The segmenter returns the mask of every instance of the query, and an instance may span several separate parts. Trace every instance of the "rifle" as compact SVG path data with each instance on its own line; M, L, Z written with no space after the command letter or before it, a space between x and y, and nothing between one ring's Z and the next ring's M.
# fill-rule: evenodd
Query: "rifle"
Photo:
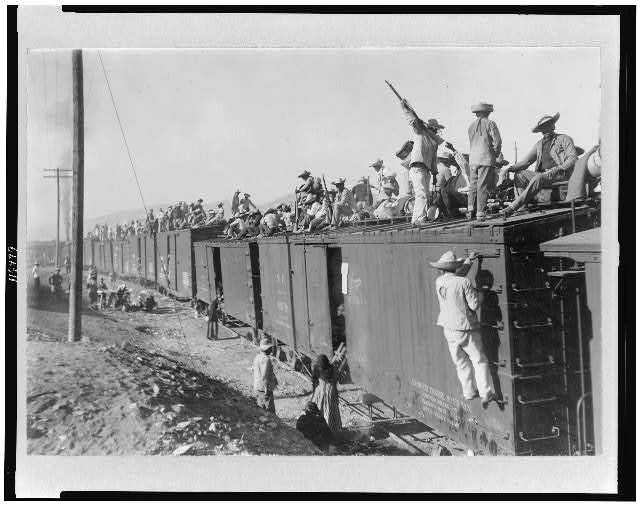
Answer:
M401 96L400 95L389 81L385 80L385 82L396 96L401 102L403 100Z
M293 228L294 233L297 229L298 223L298 201L297 196L296 194L295 203L295 220Z
M329 205L327 206L328 210L328 214L329 222L330 224L333 220L333 214L330 200L329 199L328 189L326 183L325 178L323 173L322 178L324 190L324 197L327 201Z

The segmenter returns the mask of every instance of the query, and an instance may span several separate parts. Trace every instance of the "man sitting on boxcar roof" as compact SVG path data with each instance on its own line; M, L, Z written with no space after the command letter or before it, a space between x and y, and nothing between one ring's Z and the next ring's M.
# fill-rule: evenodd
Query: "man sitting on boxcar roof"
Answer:
M335 186L336 190L335 195L335 201L333 202L332 225L336 226L340 224L343 218L348 219L353 214L355 206L352 193L349 189L345 188L345 178L340 177L331 183Z
M373 213L376 218L381 219L388 219L396 217L400 215L398 207L398 200L393 195L394 189L394 185L388 182L383 184L382 189L385 198L377 204L377 206Z
M547 115L542 117L533 128L532 132L540 132L543 137L537 142L533 148L522 160L507 168L506 172L514 172L514 186L517 197L508 207L501 211L502 217L508 217L521 207L529 203L542 189L552 189L554 182L567 180L570 176L577 160L577 155L572 138L567 135L555 133L555 125L561 114L557 113L552 116ZM535 161L534 171L525 170Z

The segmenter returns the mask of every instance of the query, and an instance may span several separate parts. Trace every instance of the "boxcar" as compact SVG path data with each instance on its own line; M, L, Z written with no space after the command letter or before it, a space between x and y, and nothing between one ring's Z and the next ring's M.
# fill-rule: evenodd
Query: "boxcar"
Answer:
M93 239L87 238L83 240L83 263L84 267L88 267L94 264L94 246L97 242Z
M354 382L408 414L414 416L471 448L492 454L571 454L575 447L575 428L571 421L567 401L567 373L563 359L563 336L575 333L574 328L559 329L539 247L540 243L563 234L593 226L591 210L581 206L574 214L562 209L534 213L505 220L493 220L480 224L465 222L432 225L421 228L404 225L383 226L355 233L334 233L305 238L305 242L325 243L329 256L340 261L339 277L329 280L329 292L335 299L338 286L344 298L345 333L350 371ZM485 293L480 310L484 348L489 361L493 384L500 401L483 410L479 401L468 401L463 398L458 378L441 328L435 324L440 310L434 284L439 272L429 267L428 261L437 259L450 248L460 257L473 249L482 255L468 275ZM296 317L287 316L285 281L265 294L269 322L264 328L283 333ZM287 257L284 251L273 258L283 258L282 265L272 266L276 273L283 272ZM273 323L270 311L278 311L287 318Z
M258 240L263 311L263 328L265 333L276 338L298 352L311 357L321 354L332 355L332 351L343 337L336 330L338 308L342 302L340 288L338 284L341 262L338 248L329 247L325 244L307 244L304 236L284 235Z
M215 273L213 265L209 260L208 251L214 251L211 249L207 249L205 241L199 241L193 243L194 257L194 268L196 277L195 281L196 285L196 298L201 301L208 303L212 300L215 295Z
M113 272L120 275L123 274L122 267L122 247L120 241L111 241L112 248L113 268Z
M182 298L191 298L197 295L198 289L196 279L199 274L196 269L194 243L216 238L223 228L219 226L202 227L161 232L157 233L157 273L159 286L172 295Z
M224 298L224 311L227 316L244 323L253 328L252 336L255 340L262 329L262 306L259 249L255 240L220 240L206 243L206 257L213 267L213 287L209 288L211 295L217 286L222 291ZM212 278L209 274L209 284Z
M540 248L546 256L554 260L554 270L547 273L555 287L564 286L560 293L562 305L570 306L573 301L579 312L579 335L576 343L578 348L578 362L573 365L573 379L576 385L571 404L575 411L578 430L578 453L583 454L602 454L602 432L601 415L602 411L601 316L601 235L600 227L541 243Z

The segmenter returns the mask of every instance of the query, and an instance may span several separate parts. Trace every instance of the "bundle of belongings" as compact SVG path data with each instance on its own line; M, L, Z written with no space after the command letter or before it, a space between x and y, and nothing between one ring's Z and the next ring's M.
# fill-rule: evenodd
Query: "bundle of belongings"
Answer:
M115 292L111 292L109 295L108 305L115 308L120 308L124 311L128 310L131 304L131 291L126 287L125 283L120 284Z
M151 293L145 290L141 290L137 296L134 303L130 306L129 310L143 310L147 312L151 312L157 307L157 303Z

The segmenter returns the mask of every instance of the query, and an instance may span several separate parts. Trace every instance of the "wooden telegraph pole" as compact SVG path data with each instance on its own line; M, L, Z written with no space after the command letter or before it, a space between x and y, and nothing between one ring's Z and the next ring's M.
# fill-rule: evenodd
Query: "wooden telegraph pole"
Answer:
M83 200L84 166L84 136L83 83L83 66L81 50L72 50L73 116L73 206L72 210L71 287L69 301L69 324L68 341L72 342L81 340L82 277L83 257Z
M55 175L46 175L42 177L47 178L55 178L57 183L57 211L56 234L56 267L60 267L59 256L59 239L60 217L60 178L71 178L72 169L63 169L57 168L55 169L44 169L45 172L55 172Z

